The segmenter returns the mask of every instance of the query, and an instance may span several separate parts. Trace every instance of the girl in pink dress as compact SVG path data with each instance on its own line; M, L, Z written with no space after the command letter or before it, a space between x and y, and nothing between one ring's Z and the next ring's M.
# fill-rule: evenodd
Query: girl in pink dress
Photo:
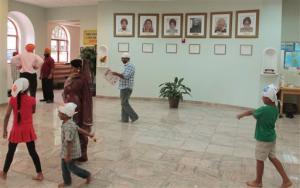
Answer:
M35 108L36 102L35 98L30 96L27 94L29 83L26 78L18 78L14 83L12 87L12 97L10 98L6 113L4 120L3 138L6 139L8 134L7 127L11 113L13 111L13 126L10 132L8 140L9 140L8 149L5 162L3 169L0 173L0 177L6 179L8 171L13 160L14 154L19 143L26 143L28 151L34 163L36 169L37 175L32 179L40 181L44 180L43 179L43 174L41 168L40 160L35 148L35 144L36 136L33 126L32 114L35 113Z

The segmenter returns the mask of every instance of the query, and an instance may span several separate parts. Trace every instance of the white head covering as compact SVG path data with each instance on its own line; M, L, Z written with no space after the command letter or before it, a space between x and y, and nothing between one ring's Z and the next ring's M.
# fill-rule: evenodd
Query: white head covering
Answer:
M13 97L15 97L19 94L17 93L23 92L27 90L29 86L29 81L25 78L20 78L16 80L12 86L11 93Z
M122 56L122 58L130 58L130 54L128 53L123 53Z
M278 88L273 84L271 84L267 86L263 89L263 96L268 98L273 102L277 102L277 95L276 95L278 91Z
M77 105L71 102L70 103L66 103L63 105L58 107L58 111L68 116L68 117L72 117L77 113L76 111Z

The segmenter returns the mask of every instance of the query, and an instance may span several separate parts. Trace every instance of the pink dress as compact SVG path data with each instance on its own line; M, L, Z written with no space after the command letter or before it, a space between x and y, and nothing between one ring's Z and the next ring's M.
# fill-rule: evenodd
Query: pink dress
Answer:
M17 104L17 98L13 97L11 97L9 103L13 108L13 118L14 116L13 122L13 126L10 133L9 140L10 142L15 143L30 142L36 140L36 135L33 126L32 113L33 107L36 103L36 99L32 97L27 95L22 95L21 98L21 106L20 110L21 116L21 120L19 124L18 125L17 119L18 115Z

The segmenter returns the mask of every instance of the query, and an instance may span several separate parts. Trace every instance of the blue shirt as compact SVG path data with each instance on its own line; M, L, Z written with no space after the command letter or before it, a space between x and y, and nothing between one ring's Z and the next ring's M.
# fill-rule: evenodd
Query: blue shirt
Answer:
M126 63L124 66L124 70L122 74L124 76L123 80L122 77L119 81L119 89L128 89L126 88L132 89L134 85L135 66L134 65L130 63Z

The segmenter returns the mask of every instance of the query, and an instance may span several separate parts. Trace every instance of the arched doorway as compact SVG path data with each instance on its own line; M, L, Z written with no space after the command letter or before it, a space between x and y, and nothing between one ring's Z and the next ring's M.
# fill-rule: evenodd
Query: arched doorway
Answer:
M33 25L29 18L24 14L22 12L16 11L12 11L8 13L7 24L7 74L7 83L8 89L12 84L12 78L10 62L13 52L18 51L16 52L22 53L24 49L24 46L29 43L35 43L35 34Z
M35 33L33 25L29 18L24 14L22 12L16 11L12 11L8 13L8 19L13 20L16 25L19 32L19 50L21 53L24 49L24 46L29 43L35 43Z

